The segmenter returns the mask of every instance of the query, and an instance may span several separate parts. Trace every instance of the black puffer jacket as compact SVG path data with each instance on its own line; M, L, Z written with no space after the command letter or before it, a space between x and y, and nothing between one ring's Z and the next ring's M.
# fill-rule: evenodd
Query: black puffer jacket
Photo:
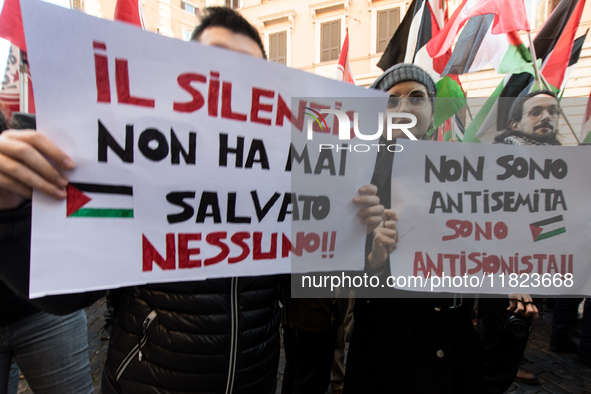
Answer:
M279 331L278 280L276 276L215 279L196 282L140 286L127 289L122 295L116 322L112 334L103 376L102 388L103 394L122 393L242 393L265 394L274 392L279 356Z

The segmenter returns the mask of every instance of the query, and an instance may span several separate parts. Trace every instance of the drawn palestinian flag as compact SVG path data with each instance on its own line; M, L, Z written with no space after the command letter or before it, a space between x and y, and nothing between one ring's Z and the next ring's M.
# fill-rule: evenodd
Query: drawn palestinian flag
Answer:
M554 217L533 223L530 224L530 230L531 230L534 242L540 241L566 232L564 224L564 220L562 214Z
M130 186L117 185L97 184L70 182L67 187L66 213L68 217L107 218L133 218L133 188Z

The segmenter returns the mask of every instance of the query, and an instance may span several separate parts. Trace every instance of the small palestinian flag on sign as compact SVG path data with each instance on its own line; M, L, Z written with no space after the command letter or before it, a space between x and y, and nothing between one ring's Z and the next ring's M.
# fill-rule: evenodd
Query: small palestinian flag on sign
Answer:
M530 230L531 230L534 242L540 241L566 232L564 224L564 220L562 214L554 217L533 223L530 224Z
M67 217L108 218L133 218L133 188L129 186L70 182L67 187L66 214Z

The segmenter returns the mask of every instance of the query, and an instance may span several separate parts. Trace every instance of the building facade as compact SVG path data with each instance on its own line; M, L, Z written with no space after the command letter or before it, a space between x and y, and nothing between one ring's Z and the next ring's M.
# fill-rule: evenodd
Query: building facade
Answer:
M335 75L339 52L348 29L349 35L349 62L358 85L368 87L382 72L376 65L394 32L409 8L411 2L406 0L272 0L268 1L254 0L241 0L240 11L250 22L259 28L264 43L272 61L278 61L289 66L331 78ZM563 108L575 132L579 133L591 86L591 36L585 42L576 70L571 75L564 92ZM470 112L475 115L505 76L497 74L492 67L481 71L460 76L463 88L469 100ZM524 0L534 38L539 29L560 0ZM576 37L583 35L591 26L591 4L586 3ZM562 121L560 133L565 144L575 144L576 140L566 122ZM462 0L448 0L450 16ZM462 116L469 125L470 117L467 109ZM521 37L526 44L528 39L525 33Z
M367 87L383 72L376 65L388 43L410 6L410 0L142 0L147 30L171 37L188 40L193 29L198 23L201 12L207 6L228 6L238 10L248 21L259 29L269 60L322 76L333 78L336 71L338 58L347 30L349 34L349 62L358 85ZM591 87L591 36L584 44L580 59L566 86L564 97L579 97L580 99L565 101L565 112L578 133ZM477 72L460 76L462 86L470 100L471 111L474 115L502 80L503 77L490 68ZM524 0L532 28L533 37L560 0ZM72 0L72 8L78 8L89 14L108 19L113 19L116 0ZM586 3L576 37L582 36L591 26L591 2ZM565 125L560 129L566 143L575 143L570 131ZM451 13L459 6L462 0L447 0ZM527 36L523 33L522 40L527 43ZM468 115L466 122L471 122Z

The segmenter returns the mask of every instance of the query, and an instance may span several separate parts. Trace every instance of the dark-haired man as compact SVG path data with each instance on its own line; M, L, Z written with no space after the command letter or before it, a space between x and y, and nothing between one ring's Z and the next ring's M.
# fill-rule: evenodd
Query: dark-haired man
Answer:
M557 138L557 130L559 116L561 111L555 94L550 91L541 90L529 94L523 97L517 98L514 102L509 115L509 126L505 132L494 139L496 143L515 145L561 145Z
M529 333L523 337L517 337L504 328L510 314L522 315L529 319L536 319L538 311L530 296L526 294L511 294L509 304L505 298L484 298L479 300L479 319L478 330L483 343L483 349L486 390L486 394L499 394L505 392L514 380L524 383L533 384L539 384L537 377L532 373L519 368L520 363L528 341ZM505 132L495 138L495 143L514 145L561 145L557 138L560 109L554 92L542 90L517 98L512 105L509 115L509 125Z
M132 287L121 290L117 317L112 334L102 382L102 393L178 392L207 393L231 392L236 393L274 393L279 355L279 287L277 277L230 278ZM73 169L74 163L46 137L31 131L17 133L9 131L0 138L0 202L0 209L11 202L3 195L30 198L32 187L59 199L66 198L64 188L67 182L45 157L63 169ZM244 18L231 9L215 7L206 10L200 26L195 30L194 39L202 44L221 47L265 59L264 48L258 33Z
M275 392L277 368L279 359L279 285L277 276L226 278L199 281L138 286L122 289L103 374L102 394L123 393L244 393L269 394ZM52 164L61 169L69 170L74 168L73 161L45 136L29 131L18 134L11 132L0 137L0 187L30 199L32 187L58 199L64 199L67 181ZM215 7L206 9L201 24L193 33L193 38L202 44L217 46L265 59L264 47L257 31L239 14L228 8ZM383 207L374 211L371 206L360 211L363 224L370 215L379 224ZM355 198L355 203L377 206L375 192Z
M277 369L279 358L279 293L278 278L265 277L229 278L189 282L139 286L124 289L121 293L116 321L113 329L102 381L103 394L118 393L178 392L205 393L271 393L275 391ZM62 169L72 169L75 163L46 137L33 131L16 132L8 131L0 136L0 189L30 199L32 187L58 199L66 198L65 188L67 181L51 163ZM232 9L215 7L206 10L200 27L196 29L194 36L201 44L218 46L260 58L265 58L264 48L257 31L242 17ZM10 202L5 198L0 198L0 207Z
M205 393L271 393L275 391L276 377L279 355L279 283L276 276L261 277L228 278L191 282L138 286L124 290L119 300L119 308L112 334L102 382L103 393L178 392ZM240 14L228 8L213 7L206 9L200 25L193 32L192 39L202 44L221 47L259 58L265 58L264 48L258 33Z
M191 40L199 42L202 44L220 47L240 52L256 57L266 58L264 46L257 31L249 22L236 12L228 8L218 7L207 9L199 24L194 30L191 36Z

